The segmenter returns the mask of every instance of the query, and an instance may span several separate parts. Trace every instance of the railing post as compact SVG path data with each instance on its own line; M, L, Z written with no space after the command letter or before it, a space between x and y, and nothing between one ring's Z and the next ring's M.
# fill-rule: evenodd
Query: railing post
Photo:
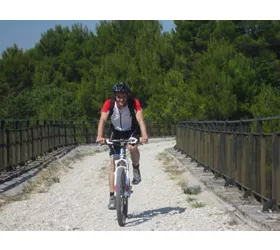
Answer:
M53 144L52 131L52 122L53 124L52 120L50 120L48 126L48 131L47 129L48 133L48 151L49 151L53 148Z
M75 140L74 135L74 126L73 121L70 121L70 132L71 130L70 137L70 144L74 144Z
M42 131L43 131L42 135L43 139L43 152L41 153L45 154L48 148L46 134L47 136L47 122L45 119L43 122L43 127Z
M265 197L268 197L269 195L267 192L267 174L268 170L266 166L267 160L266 162L267 156L267 147L266 138L263 134L263 136L261 136L260 147L260 194ZM262 203L266 202L265 201L262 197Z
M58 136L58 147L61 147L62 143L61 138L61 125L62 121L60 119L58 122L57 120L57 124Z
M1 120L1 130L5 130L5 120Z
M64 123L61 119L59 123L60 138L60 147L63 146L64 146L65 142L65 134L64 127Z
M67 137L68 133L67 132L68 125L66 122L64 125L64 139L65 137L64 142L64 146L67 146L68 145L68 141L69 141Z
M240 121L238 131L238 132L243 133L245 132L244 122L241 120Z
M56 150L59 146L59 128L58 121L56 120L54 125L55 133L55 148Z
M7 133L5 129L5 120L3 120L1 121L0 142L0 158L1 156L0 163L0 170L4 170L7 166L8 157L8 153L7 148L8 148L7 137Z
M224 132L228 132L227 129L228 129L227 126L227 121L224 121Z
M76 126L74 122L72 122L73 136L73 144L77 145L75 144L77 144L76 135Z
M38 145L38 147L37 154L39 155L43 155L43 129L40 125L40 120L37 120L36 124L37 126L37 135L39 142L37 145Z
M22 137L20 129L20 124L18 120L17 120L15 124L15 165L18 165L21 161L21 154L22 148L21 150L22 141Z
M32 156L32 129L30 127L30 122L28 119L26 123L27 135L27 153L29 160Z
M32 155L31 153L32 160L34 160L37 154L37 127L31 126L32 135L31 139L32 138L31 140L32 144Z
M273 144L272 169L272 199L275 199L276 201L276 211L279 211L279 209L278 205L280 201L280 171L279 150L279 139L278 135L274 133L272 142Z
M225 162L226 143L225 142L225 132L223 128L226 126L222 126L222 123L220 126L220 130L222 131L219 131L220 135L220 146L219 148L220 152L219 163L220 161L218 171L222 173L223 173L224 168L226 163Z
M262 122L259 118L257 121L257 131L255 132L259 133L262 133Z
M85 138L85 142L87 145L88 141L88 129L86 125L85 121L83 121L83 125Z

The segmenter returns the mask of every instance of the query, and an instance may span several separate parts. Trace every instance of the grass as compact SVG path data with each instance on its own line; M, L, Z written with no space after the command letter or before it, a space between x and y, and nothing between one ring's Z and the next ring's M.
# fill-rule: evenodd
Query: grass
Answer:
M192 207L195 208L201 208L205 206L206 204L202 202L197 201L193 203L192 202Z
M200 201L197 201L197 199L191 196L200 194L202 190L200 185L188 186L188 183L186 182L183 174L185 171L184 169L180 169L174 162L173 158L169 156L167 152L162 152L157 155L157 159L162 162L164 169L165 173L166 171L172 180L176 180L178 185L180 186L184 193L188 195L186 200L190 203L193 208L201 208L205 206L206 204Z
M36 177L26 182L23 186L22 190L18 193L14 195L10 195L0 194L0 207L1 207L12 202L24 200L30 198L30 195L34 193L44 193L48 192L50 188L53 184L60 183L60 179L59 175L64 172L64 173L74 168L73 166L77 161L81 161L84 157L89 156L95 155L97 153L104 152L98 148L95 149L92 149L82 153L78 150L74 151L74 155L59 159L49 164L48 166L37 173ZM101 170L105 170L104 166Z
M73 161L69 159L64 159L61 161L62 163L66 168L73 169L73 165L72 167Z
M188 202L192 202L196 200L196 198L191 198L193 197L188 196L187 199Z
M168 156L168 153L164 152L162 152L157 155L157 160L162 161L163 163L163 165L167 166L173 161L171 157Z
M102 152L98 147L93 153L93 154Z
M60 179L59 175L64 172L68 172L69 170L73 169L73 164L78 161L83 159L84 155L78 152L72 156L63 159L59 159L51 163L45 168L38 172L35 177L29 180L23 184L22 190L18 193L14 195L3 195L5 194L0 195L0 207L13 202L18 201L25 200L29 198L31 194L36 193L44 193L48 192L50 188L53 184L60 183ZM95 152L90 152L85 155L91 155Z
M170 179L176 181L179 186L183 189L187 184L184 178L183 172L184 174L185 170L184 169L180 169L174 162L173 158L169 156L167 152L162 152L157 155L157 159L162 162L164 168L164 172L165 172L169 175Z
M157 155L157 159L163 162L164 170L166 172L170 174L175 177L177 177L181 175L181 174L185 172L184 170L178 168L178 167L175 163L174 165L174 161L170 156L169 158L168 153L162 152Z
M199 195L197 194L201 193L201 187L198 185L194 185L196 186L188 186L183 188L183 190L185 194L194 195Z
M56 183L60 183L60 180L59 175L62 171L67 172L67 168L71 167L69 162L66 163L68 164L63 164L63 160L60 164L58 162L50 164L50 166L49 166L38 173L34 179L30 180L23 186L22 193L27 194L36 193L34 192L43 193L48 192L49 188L54 184Z
M183 177L176 183L182 188L182 191L187 185L187 184Z
M22 190L18 193L14 195L1 195L0 198L0 207L9 203L17 201L25 200L29 198L31 194L36 193L44 193L48 192L49 188L55 183L59 183L60 179L58 175L62 168L59 164L52 163L51 165L46 168L42 170L32 179L26 182L23 186Z

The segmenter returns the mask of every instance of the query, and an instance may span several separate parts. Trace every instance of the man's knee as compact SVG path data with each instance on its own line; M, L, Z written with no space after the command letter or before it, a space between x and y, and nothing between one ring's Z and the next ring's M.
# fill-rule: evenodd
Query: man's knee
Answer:
M115 170L115 160L112 158L111 157L110 166L109 170L114 172Z
M138 147L136 146L129 145L129 149L131 154L139 153Z

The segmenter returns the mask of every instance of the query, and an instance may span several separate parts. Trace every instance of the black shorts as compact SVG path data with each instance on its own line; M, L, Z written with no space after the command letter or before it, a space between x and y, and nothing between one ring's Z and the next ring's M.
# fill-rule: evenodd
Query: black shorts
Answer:
M128 139L132 136L138 139L139 139L139 136L134 135L132 130L126 131L121 131L113 130L112 133L111 139ZM109 145L109 149L110 149L109 153L110 157L114 157L114 158L119 156L120 152L120 146L116 145ZM116 142L115 144L117 144Z

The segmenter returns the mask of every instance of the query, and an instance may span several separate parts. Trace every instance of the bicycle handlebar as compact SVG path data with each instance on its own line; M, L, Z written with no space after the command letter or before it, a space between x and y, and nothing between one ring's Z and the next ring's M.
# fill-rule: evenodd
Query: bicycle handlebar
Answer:
M107 139L106 138L105 143L101 143L101 145L114 145L116 143L123 143L132 144L130 145L135 144L140 144L140 142L137 138L133 137L128 138L130 139L112 139L114 140Z
M131 144L135 144L139 142L139 141L138 139L134 137L130 137L129 139L114 139L112 140L108 139L106 140L106 144L112 145L113 144L116 142L121 142Z

